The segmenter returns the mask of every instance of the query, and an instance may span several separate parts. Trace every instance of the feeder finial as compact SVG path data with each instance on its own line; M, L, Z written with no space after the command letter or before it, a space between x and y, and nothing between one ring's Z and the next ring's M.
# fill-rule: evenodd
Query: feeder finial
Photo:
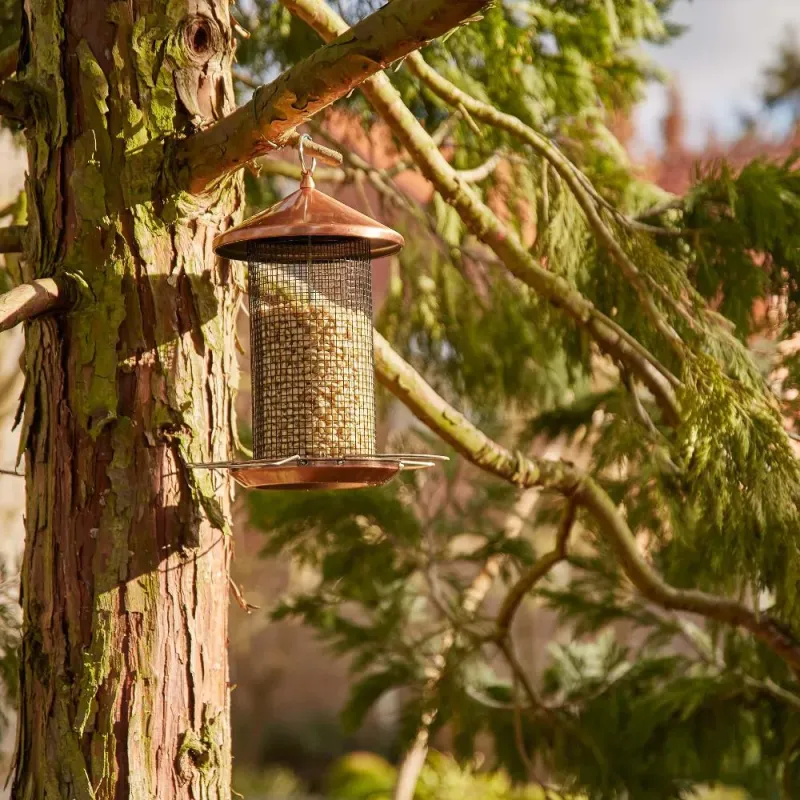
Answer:
M299 157L302 170L300 186L301 189L311 189L315 188L315 182L313 178L313 174L317 165L317 161L316 156L312 158L311 168L309 170L305 161L304 146L305 140L312 141L312 137L309 134L305 133L299 137L298 146Z

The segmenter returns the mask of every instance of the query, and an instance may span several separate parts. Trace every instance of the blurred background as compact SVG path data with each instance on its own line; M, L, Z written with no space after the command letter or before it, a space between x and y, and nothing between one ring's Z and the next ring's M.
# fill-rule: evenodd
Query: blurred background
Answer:
M235 769L234 789L249 797L277 798L341 796L349 784L352 798L373 796L391 782L402 722L401 692L387 692L357 727L341 719L352 685L349 657L337 653L318 631L292 620L274 621L268 614L281 600L314 585L316 569L287 555L265 552L265 532L279 513L297 513L290 501L240 494L236 510L234 578L250 610L231 602L230 631ZM696 164L724 158L737 167L758 156L783 160L800 147L800 2L792 0L678 0L668 18L683 32L663 44L642 45L658 70L631 111L620 112L610 126L640 176L675 194L687 191ZM18 441L12 429L22 382L18 367L22 333L19 329L0 334L0 556L3 561L0 588L7 626L13 627L16 564L22 545L23 483L14 473ZM452 514L452 503L470 505L497 520L501 503L482 490L477 475L457 464L423 486L403 487L416 519L433 530ZM328 135L380 169L391 168L400 157L381 125L354 126L348 109L330 113L323 125ZM516 644L520 659L534 672L543 670L549 649L572 638L570 632L533 601L517 621ZM25 163L19 143L8 131L0 131L0 223L18 214ZM432 446L406 415L384 398L380 434L384 447L412 441L419 447ZM267 166L262 177L248 176L251 202L260 206L295 187L289 171ZM373 215L382 203L372 186L326 184L321 187ZM438 781L451 780L453 792L463 774L444 756L429 767L430 796L446 796ZM396 176L404 192L421 204L430 201L430 189L417 174L409 172ZM392 264L378 262L375 273L375 300L379 313L390 292ZM8 763L13 737L13 692L5 698L3 761ZM469 785L474 797L511 797L508 785ZM237 88L246 97L248 80L265 77L278 66L258 64L240 78ZM240 399L242 435L246 441L250 399L246 373ZM4 668L13 672L13 637L2 641ZM245 19L252 25L261 6L242 3ZM745 797L734 789L709 790L707 797ZM444 753L453 745L446 729L435 742ZM247 341L247 318L242 315L242 341ZM278 156L295 166L294 153ZM532 788L529 798L545 797ZM242 68L248 67L246 44Z

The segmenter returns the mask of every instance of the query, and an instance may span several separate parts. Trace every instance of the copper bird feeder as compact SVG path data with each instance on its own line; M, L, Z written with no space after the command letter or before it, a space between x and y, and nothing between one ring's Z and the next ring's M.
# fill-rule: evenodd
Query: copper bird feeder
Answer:
M402 235L316 190L313 175L316 159L308 170L303 153L304 136L300 138L301 188L273 206L218 236L213 243L218 256L247 262L251 329L253 460L196 465L230 470L235 479L246 487L268 489L316 489L357 488L384 484L402 470L429 468L442 457L375 453L375 410L371 260L398 252L405 245Z

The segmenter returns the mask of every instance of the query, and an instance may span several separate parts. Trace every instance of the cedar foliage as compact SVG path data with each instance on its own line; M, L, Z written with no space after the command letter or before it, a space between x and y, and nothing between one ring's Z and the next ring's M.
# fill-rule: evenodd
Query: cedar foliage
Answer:
M502 204L507 222L522 235L536 230L531 251L642 343L680 380L681 422L670 428L653 401L620 366L602 358L583 334L482 250L451 207L437 194L425 208L399 209L384 201L410 242L395 268L378 327L436 389L498 440L522 451L558 441L588 458L591 472L623 510L648 559L674 586L700 588L768 606L790 634L798 635L800 466L783 426L798 372L791 359L782 365L774 342L798 331L798 271L800 267L800 174L795 160L754 162L736 173L723 162L696 174L692 190L676 203L636 176L607 125L613 114L629 110L654 72L637 47L680 34L668 20L671 0L508 0L492 4L482 18L423 51L426 60L453 83L547 136L595 188L600 218L640 273L637 287L597 236L571 189L549 162L507 133L461 115L447 138L455 168L473 169L500 152L505 164L474 187L482 198ZM472 577L490 558L502 554L501 591L534 564L562 510L556 497L543 496L517 538L507 535L517 491L464 465L454 457L439 473L401 478L383 489L345 494L251 496L252 519L265 531L266 554L285 553L317 570L316 587L279 603L274 618L298 617L352 662L354 685L343 719L355 728L384 693L402 688L401 738L410 740L425 709L437 707L434 729L450 724L458 758L469 759L481 732L493 737L496 763L519 782L531 779L531 765L564 790L597 798L682 798L708 783L738 784L757 798L800 794L797 681L782 662L742 632L670 614L638 598L588 517L580 514L568 570L543 580L532 594L558 618L569 643L550 646L544 675L532 675L537 703L527 702L497 654L491 613L464 616L463 601ZM294 62L318 45L315 36L277 4L258 0L241 11L254 35L241 47L241 61L253 75L264 76ZM449 120L453 112L402 68L390 73L404 100L430 131ZM388 449L438 447L429 436L415 429ZM369 2L332 3L351 22L371 10ZM375 121L357 92L348 105L366 128ZM431 664L444 664L432 701L427 691ZM754 303L765 298L774 312L766 322L753 316ZM654 314L681 336L677 345L655 326ZM779 393L771 376L779 365L787 368ZM653 300L650 312L642 303L642 290Z

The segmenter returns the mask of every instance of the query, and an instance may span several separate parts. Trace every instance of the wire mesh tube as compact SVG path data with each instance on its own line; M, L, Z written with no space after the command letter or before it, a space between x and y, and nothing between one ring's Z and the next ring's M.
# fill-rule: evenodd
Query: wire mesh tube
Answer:
M276 460L298 455L304 458L331 458L373 455L375 448L375 419L371 273L368 241L360 239L325 239L306 237L248 242L251 335L253 444L254 458Z

